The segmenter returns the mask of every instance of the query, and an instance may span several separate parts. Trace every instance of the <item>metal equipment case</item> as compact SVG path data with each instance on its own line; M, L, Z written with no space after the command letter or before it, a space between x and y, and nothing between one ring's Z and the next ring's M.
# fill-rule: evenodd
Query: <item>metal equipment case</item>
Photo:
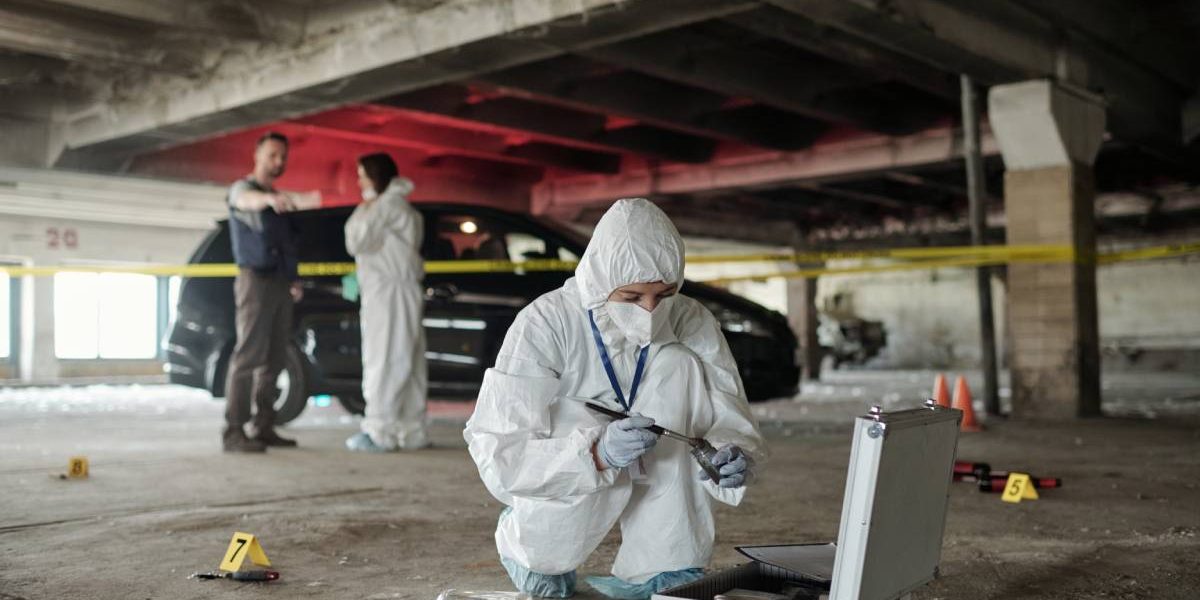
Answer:
M737 587L775 592L790 583L796 599L824 597L818 590L828 583L830 600L891 600L902 598L937 575L954 460L962 412L929 404L922 408L885 413L878 406L855 420L849 464L836 549L818 545L751 547L739 549L755 561L655 594L655 600L679 599L712 600L712 596Z

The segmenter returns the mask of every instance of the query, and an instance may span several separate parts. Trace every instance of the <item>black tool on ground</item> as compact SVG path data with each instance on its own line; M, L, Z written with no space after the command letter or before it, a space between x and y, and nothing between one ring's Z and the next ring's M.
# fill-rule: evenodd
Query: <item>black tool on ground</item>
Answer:
M956 461L953 470L953 482L979 483L980 492L1002 492L1007 482L1009 471L992 471L989 463L979 463L964 461ZM1044 477L1029 475L1031 482L1036 489L1042 489L1061 488L1063 484L1062 478Z
M964 461L955 461L953 471L955 481L963 481L962 476L973 476L979 478L987 477L991 470L990 464Z
M189 578L209 580L214 579L231 579L237 581L257 581L262 582L279 580L279 573L275 571L261 570L250 570L248 571L224 572L217 572L193 573Z
M987 492L998 493L1002 492L1007 484L1009 474L1006 472L995 472L984 478L974 478L974 476L967 476L960 481L967 482L977 482L981 492ZM1038 477L1030 475L1030 481L1033 485L1035 489L1041 489L1062 488L1062 478Z
M691 448L691 455L715 484L721 480L719 469L711 462L717 451L706 439L689 437L657 425L652 425L646 429L658 435L665 436L688 444ZM617 419L629 418L629 414L607 408L591 402L584 402L586 406L595 411Z

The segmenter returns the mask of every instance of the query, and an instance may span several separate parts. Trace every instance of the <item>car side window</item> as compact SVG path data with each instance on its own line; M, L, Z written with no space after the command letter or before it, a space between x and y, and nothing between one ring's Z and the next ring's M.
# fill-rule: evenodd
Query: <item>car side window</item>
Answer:
M559 247L557 252L559 260L571 262L579 262L579 257L575 253L563 247Z
M521 227L520 223L512 223L482 216L459 213L445 213L432 218L424 251L427 260L498 260L518 262L534 259L548 259L577 260L573 254L530 228Z
M508 254L513 262L523 262L527 260L548 258L547 249L547 242L543 239L524 232L509 232L504 238Z

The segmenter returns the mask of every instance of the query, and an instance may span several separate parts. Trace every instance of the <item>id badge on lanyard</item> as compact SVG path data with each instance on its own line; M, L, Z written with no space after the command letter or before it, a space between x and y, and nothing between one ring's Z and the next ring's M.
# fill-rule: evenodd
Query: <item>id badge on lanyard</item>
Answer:
M595 322L591 310L588 310L589 321L594 340L604 368L617 399L627 414L631 414L631 410L634 403L643 374L648 353L649 345L642 347L639 354L629 396L627 400L621 389L610 357L604 344L603 339ZM636 482L645 482L647 477L641 456L628 467L631 478Z

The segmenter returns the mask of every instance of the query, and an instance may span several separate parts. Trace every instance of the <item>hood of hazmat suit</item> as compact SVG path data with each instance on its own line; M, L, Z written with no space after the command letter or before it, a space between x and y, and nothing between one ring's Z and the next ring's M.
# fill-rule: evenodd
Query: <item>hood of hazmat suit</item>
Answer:
M684 243L674 225L662 210L644 199L619 200L603 216L596 226L591 240L575 272L582 308L593 309L603 306L613 291L620 287L635 283L661 282L678 285L683 284L684 258Z
M405 177L396 177L378 197L371 201L359 204L345 224L345 243L348 253L355 257L360 285L365 288L372 283L399 280L407 282L420 281L423 277L423 260L420 253L424 229L422 214L406 199L413 189L413 183Z
M614 289L637 282L683 283L683 241L665 214L645 199L623 199L614 204L600 221L573 278L523 309L508 331L494 367L486 371L476 408L463 433L484 483L493 496L508 506L495 533L500 556L547 575L570 572L585 560L614 525L621 523L623 542L613 567L614 576L639 584L660 573L708 565L714 532L710 498L734 505L740 503L746 488L724 489L697 479L700 469L683 443L664 438L640 460L646 477L635 482L626 468L598 470L591 451L610 419L584 408L584 399L624 412L605 370L589 317L593 319L622 391L632 404L632 409L677 432L708 439L713 445L736 444L762 465L767 450L748 405L738 371L716 318L698 302L679 293L656 306L643 376L635 397L628 398L642 344L629 339L604 307Z

